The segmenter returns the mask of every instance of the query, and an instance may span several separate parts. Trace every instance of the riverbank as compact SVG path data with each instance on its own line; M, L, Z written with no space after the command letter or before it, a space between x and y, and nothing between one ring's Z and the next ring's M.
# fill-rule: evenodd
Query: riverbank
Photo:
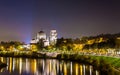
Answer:
M99 75L110 75L108 74L113 75L120 75L120 58L111 57L103 56L85 55L74 53L69 54L71 53L67 53L63 52L65 53L50 52L40 52L24 51L11 51L13 52L9 51L0 51L0 56L5 57L16 57L31 58L42 58L46 59L49 58L53 59L54 57L54 59L63 60L67 60L74 61L86 64L92 65L93 67L93 69L95 69L99 70L101 74Z
M86 55L72 54L73 55L69 54L60 54L60 56L59 54L57 58L60 59L69 60L76 61L81 63L88 64L93 66L93 69L95 69L99 71L100 71L100 75L120 75L120 59L118 58L109 57L101 56L96 56Z

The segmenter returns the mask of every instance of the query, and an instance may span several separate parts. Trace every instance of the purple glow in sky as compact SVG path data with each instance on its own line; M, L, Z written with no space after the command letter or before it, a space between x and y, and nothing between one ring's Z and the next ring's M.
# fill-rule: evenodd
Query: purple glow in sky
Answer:
M0 0L0 41L5 41L16 40L26 42L28 43L36 34L38 32L42 29L43 30L48 34L51 29L56 29L58 33L59 37L74 38L80 37L83 36L88 36L95 35L103 33L119 33L120 31L120 1L118 0L74 0Z

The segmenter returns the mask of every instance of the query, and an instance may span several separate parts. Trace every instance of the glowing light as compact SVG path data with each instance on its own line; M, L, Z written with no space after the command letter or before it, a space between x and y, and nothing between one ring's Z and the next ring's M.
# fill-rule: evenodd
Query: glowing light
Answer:
M23 46L21 45L20 45L16 48L19 50L23 50Z
M19 66L19 74L23 73L22 72L22 59L20 57L19 63L20 61Z
M43 65L43 71L45 68L45 60L42 61Z
M26 61L26 70L28 73L30 68L30 64L27 58Z
M1 57L1 62L3 62L3 57Z
M84 75L85 75L85 65L83 65Z
M35 58L32 63L32 71L35 75L37 68L36 69L37 65Z
M72 75L72 61L70 64L71 68L70 66L70 71L71 75Z
M29 34L28 38L25 39L27 40L24 40L25 44L29 44L32 39L30 35Z
M65 63L64 64L64 75L67 75L67 67Z
M62 64L60 64L60 70L62 73Z
M33 51L37 51L37 46L33 44L31 46L31 50Z
M2 50L5 50L4 46L0 46L1 51Z
M13 59L13 72L15 68L15 59Z
M76 75L78 75L78 64L75 65L76 67L75 71L76 69Z
M50 69L49 69L51 73L52 67L51 63L52 65L51 61L51 59L49 65Z
M10 72L12 72L12 58L10 58L9 69Z
M98 71L96 69L96 75L99 75Z
M90 66L90 75L92 75L92 66Z
M81 75L82 75L82 65L80 65L80 71Z

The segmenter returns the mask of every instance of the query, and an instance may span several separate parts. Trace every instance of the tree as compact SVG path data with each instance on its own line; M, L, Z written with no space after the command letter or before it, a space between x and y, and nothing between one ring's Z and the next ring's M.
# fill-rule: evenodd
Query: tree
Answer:
M71 38L63 39L65 38L61 38L57 40L56 47L61 50L72 50L73 48L73 40Z
M43 50L44 46L44 39L40 39L38 43L37 42L37 46L38 50Z

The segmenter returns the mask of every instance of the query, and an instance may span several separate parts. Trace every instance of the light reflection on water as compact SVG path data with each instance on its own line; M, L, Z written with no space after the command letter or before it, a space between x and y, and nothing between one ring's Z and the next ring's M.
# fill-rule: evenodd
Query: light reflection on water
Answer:
M8 66L7 67L0 70L0 75L99 75L99 72L95 70L93 70L93 67L89 65L86 65L75 62L67 61L62 61L64 60L60 61L55 59L37 59L21 58L10 58L12 57L8 58L0 57L1 61L5 62L5 64L6 62Z

